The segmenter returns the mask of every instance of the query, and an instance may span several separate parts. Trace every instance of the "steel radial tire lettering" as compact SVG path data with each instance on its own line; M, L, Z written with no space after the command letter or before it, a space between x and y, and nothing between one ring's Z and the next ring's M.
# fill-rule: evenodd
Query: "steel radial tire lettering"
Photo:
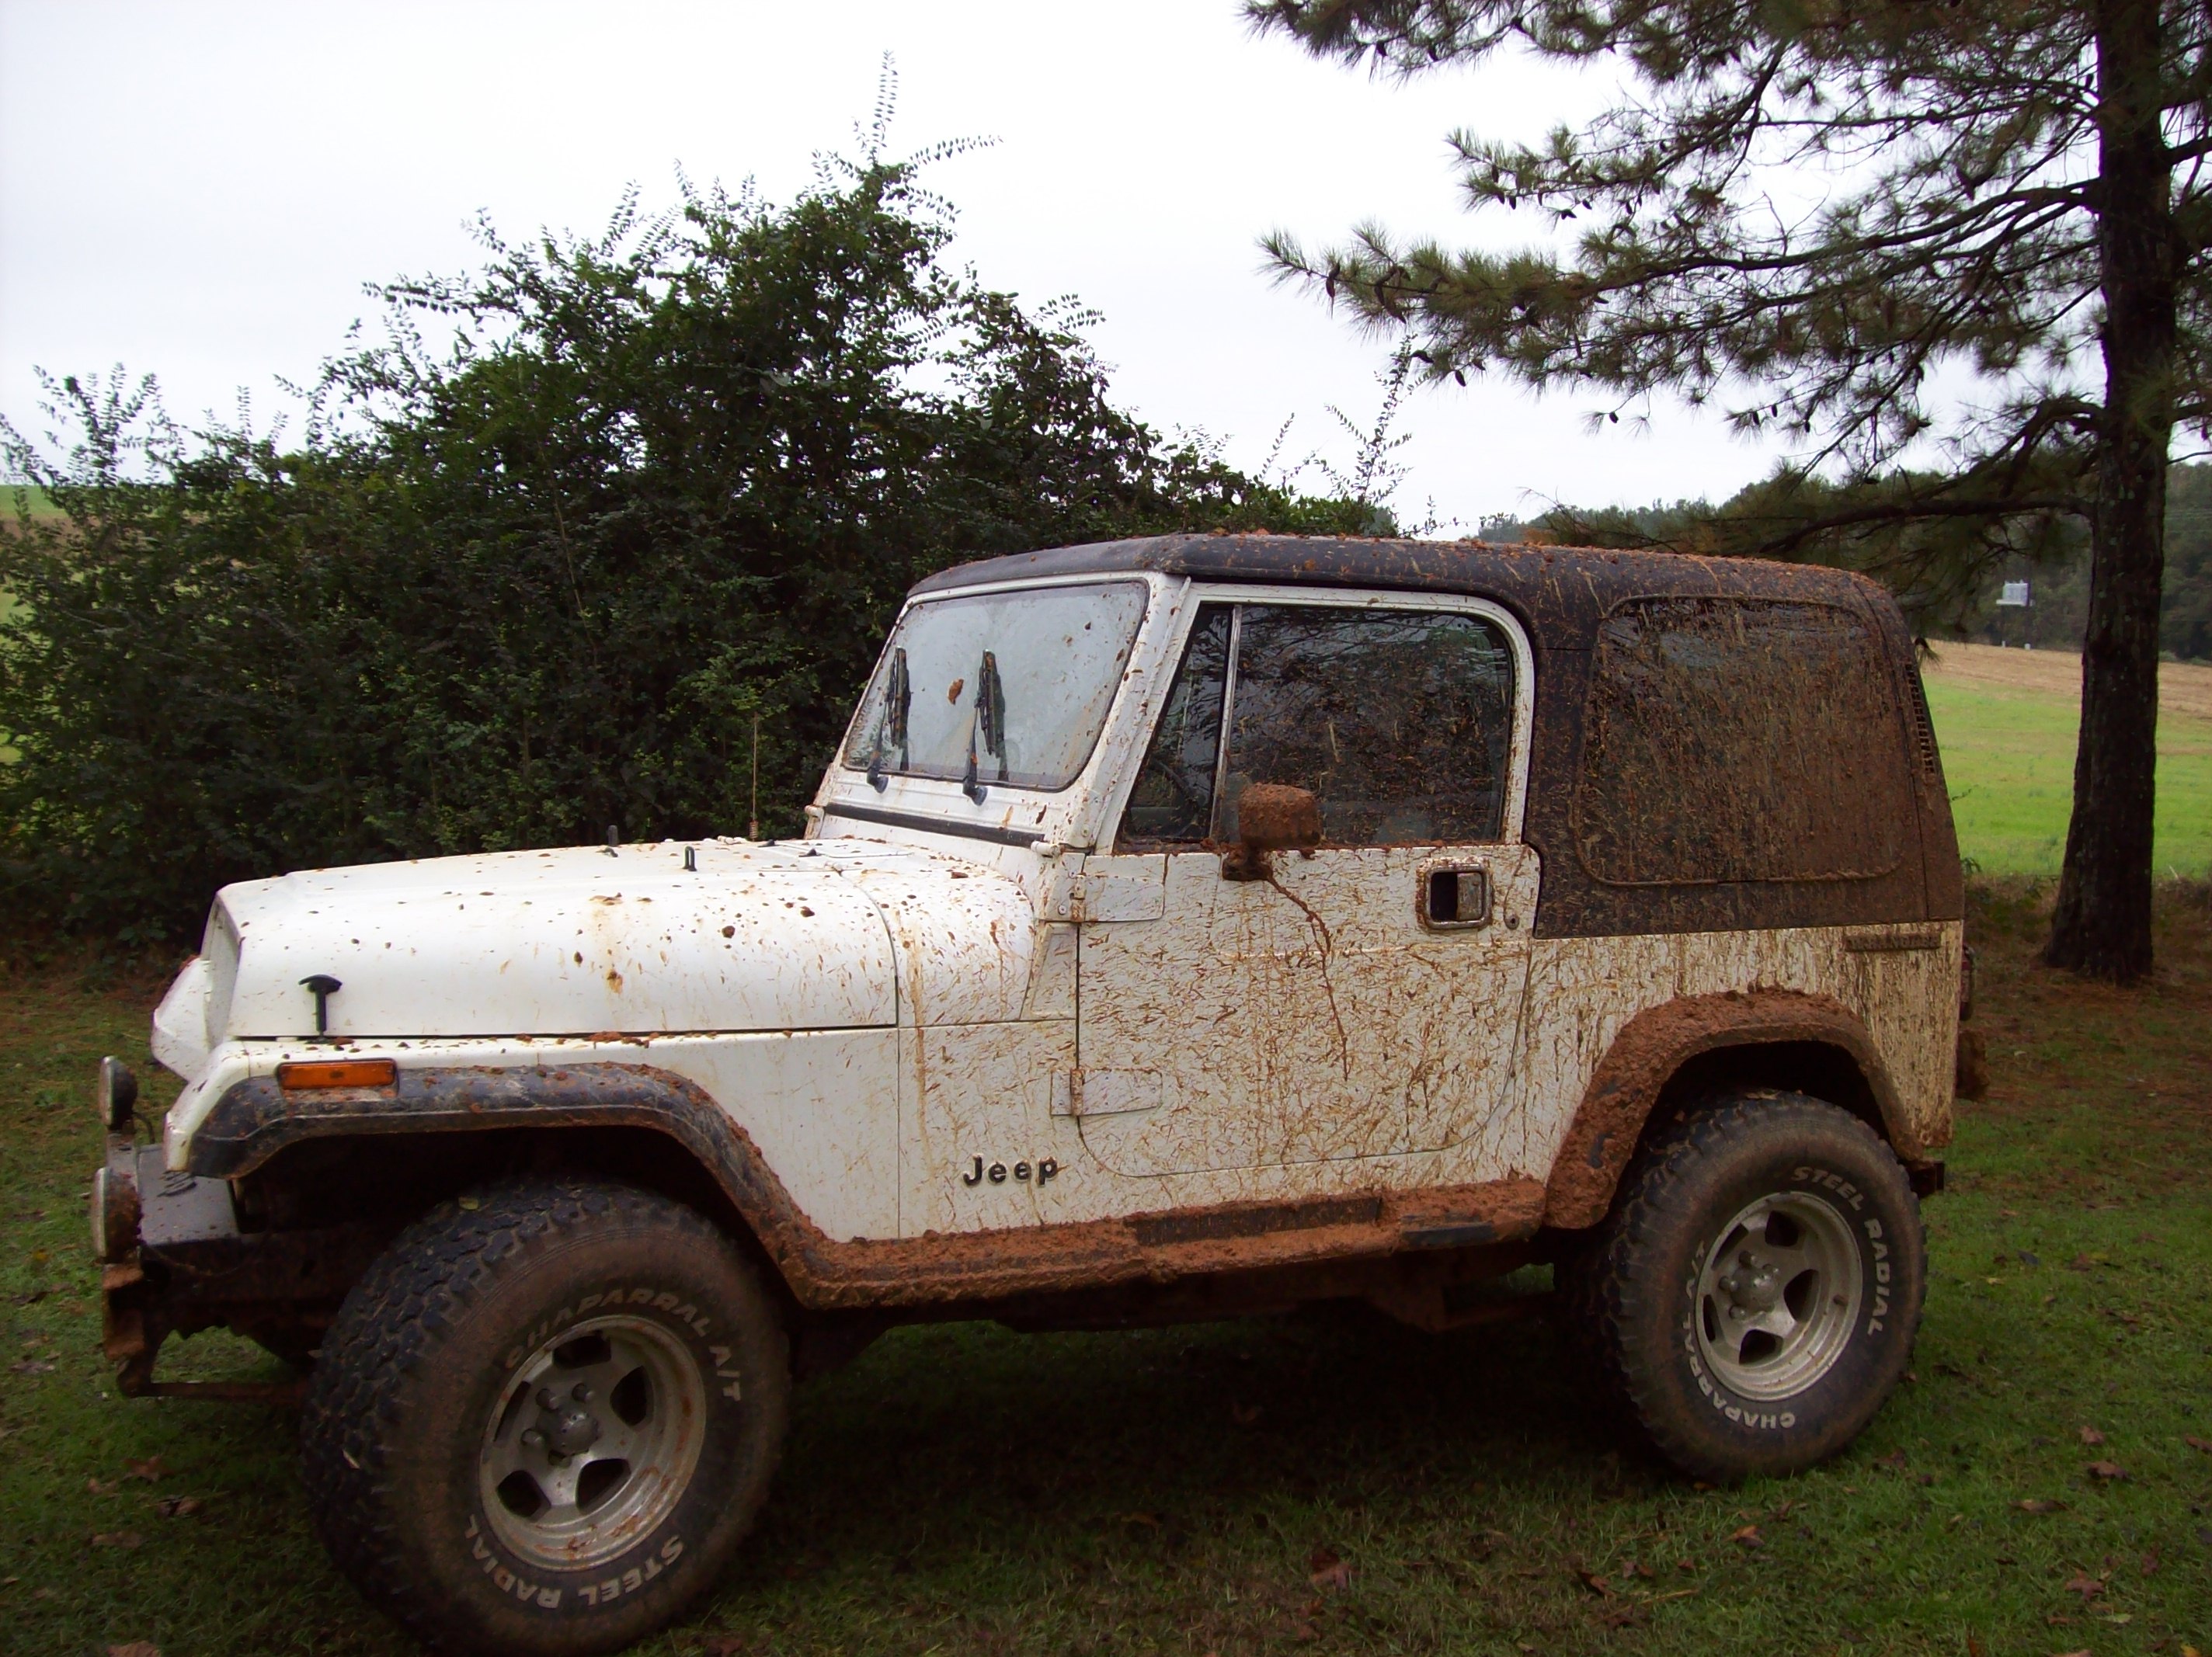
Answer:
M653 1193L580 1180L533 1179L498 1185L440 1205L403 1233L350 1293L325 1341L301 1422L303 1472L317 1528L334 1560L369 1599L434 1648L478 1657L582 1657L625 1648L665 1624L713 1582L763 1505L782 1446L791 1387L787 1340L776 1305L739 1247L696 1213ZM519 1468L542 1478L543 1508L514 1478ZM519 1448L526 1429L551 1455Z
M1839 1454L1863 1431L1904 1375L1917 1332L1925 1288L1925 1247L1917 1205L1905 1171L1885 1143L1850 1112L1801 1095L1755 1090L1715 1101L1662 1127L1637 1156L1611 1211L1565 1267L1566 1301L1602 1381L1655 1449L1685 1472L1718 1482L1795 1472Z

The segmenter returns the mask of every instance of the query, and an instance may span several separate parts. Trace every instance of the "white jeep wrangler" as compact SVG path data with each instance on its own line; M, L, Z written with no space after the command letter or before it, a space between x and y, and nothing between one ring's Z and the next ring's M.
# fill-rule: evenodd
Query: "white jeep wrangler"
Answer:
M110 1059L100 1083L111 1150L94 1201L112 1357L126 1393L211 1390L153 1376L163 1338L217 1325L250 1335L303 1369L305 1480L330 1551L366 1594L426 1641L461 1653L599 1653L649 1634L714 1580L766 1499L793 1383L901 1321L981 1317L1039 1330L1214 1318L1350 1297L1437 1330L1524 1308L1498 1282L1542 1262L1625 1412L1675 1466L1709 1479L1802 1468L1850 1444L1909 1361L1925 1278L1917 1194L1940 1188L1966 991L1956 843L1907 633L1881 589L1831 570L1617 553L1254 536L1188 536L1066 549L954 568L914 590L798 841L629 844L303 872L227 888L155 1023L154 1053L185 1083L151 1145L131 1133L135 1080Z

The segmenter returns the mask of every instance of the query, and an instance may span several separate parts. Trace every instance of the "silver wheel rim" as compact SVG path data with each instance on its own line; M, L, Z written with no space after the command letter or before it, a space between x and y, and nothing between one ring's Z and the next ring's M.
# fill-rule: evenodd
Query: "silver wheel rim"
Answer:
M1826 1200L1805 1192L1771 1193L1747 1206L1719 1229L1700 1273L1693 1313L1700 1355L1715 1377L1741 1396L1770 1401L1792 1397L1812 1387L1831 1369L1851 1339L1863 1295L1864 1272L1850 1221Z
M703 1442L706 1416L705 1379L691 1353L659 1324L615 1314L580 1321L543 1344L510 1374L494 1405L479 1456L481 1498L496 1535L518 1555L555 1567L588 1567L629 1549L665 1520L687 1489Z

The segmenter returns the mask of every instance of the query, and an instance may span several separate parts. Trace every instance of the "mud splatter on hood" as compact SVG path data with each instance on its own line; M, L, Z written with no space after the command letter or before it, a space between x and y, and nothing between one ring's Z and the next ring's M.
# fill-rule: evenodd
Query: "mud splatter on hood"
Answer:
M208 1046L228 1039L304 1035L314 1032L315 998L301 980L322 974L343 986L327 997L330 1035L365 1037L817 1029L892 1024L899 1015L892 936L876 902L855 885L852 867L925 859L878 845L834 841L779 846L711 841L503 853L307 871L227 888L218 897L198 967Z

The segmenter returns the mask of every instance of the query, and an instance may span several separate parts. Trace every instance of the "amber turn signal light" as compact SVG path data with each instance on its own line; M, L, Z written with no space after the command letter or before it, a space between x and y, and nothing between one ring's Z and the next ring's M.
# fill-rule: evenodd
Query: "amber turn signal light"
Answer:
M276 1074L281 1088L289 1091L391 1086L396 1080L396 1061L386 1059L298 1061L279 1064Z

